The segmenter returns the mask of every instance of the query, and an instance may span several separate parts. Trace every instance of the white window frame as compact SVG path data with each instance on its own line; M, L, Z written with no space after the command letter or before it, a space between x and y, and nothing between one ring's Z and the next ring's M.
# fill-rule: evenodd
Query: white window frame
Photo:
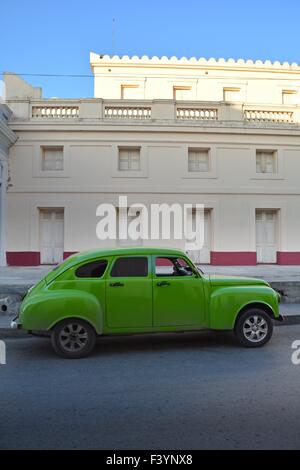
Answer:
M188 148L188 172L191 173L208 173L210 170L210 149L208 148L203 149L195 148L190 148L192 147ZM189 158L193 156L196 157L194 162L191 162ZM204 164L206 168L205 170L200 169L202 163L203 164ZM191 169L193 164L197 169ZM205 158L206 159L202 161L201 157L204 156ZM199 157L199 162L198 159L198 155Z
M131 144L127 143L121 143L112 146L112 161L111 176L114 178L143 178L148 177L148 148L144 146L137 144ZM119 165L119 151L123 149L139 149L140 153L140 170L120 170Z
M187 101L191 100L191 97L190 98L182 99L183 100L177 99L176 94L177 91L187 91L190 93L190 97L191 96L192 90L192 86L184 85L174 85L173 88L173 99L176 101Z
M36 145L33 152L33 159L32 166L33 164L32 172L32 176L42 178L65 178L70 176L70 146L60 142L47 141ZM63 170L47 170L43 169L44 149L48 149L53 148L53 149L62 148L63 152Z
M252 164L252 175L249 177L254 180L280 180L284 179L284 166L283 153L283 149L279 148L269 147L257 147L252 150L252 158L251 156ZM264 152L268 153L274 152L275 156L275 173L257 173L257 152Z
M128 98L124 97L124 90L131 89L133 89L138 90L137 96L141 90L140 85L138 84L130 84L122 83L121 86L121 98L122 100L131 99L135 99L133 98ZM138 98L139 100L139 97Z
M241 102L241 99L242 91L241 87L236 87L231 86L225 87L227 86L223 87L223 101L226 102ZM238 98L240 99L226 99L226 94L227 92L236 93L238 94Z
M44 171L56 171L58 172L63 171L64 167L64 150L62 146L56 147L58 146L42 146L41 151L42 149L41 156L41 170ZM54 159L54 166L60 166L61 163L61 168L45 168L47 162L46 157L46 152L48 151L59 151L60 155L61 155L61 159Z
M124 172L129 172L133 171L138 172L141 170L141 162L140 147L119 147L118 152L118 170ZM126 167L126 161L123 157L125 156L127 160L127 168L123 168L121 167L125 164ZM122 153L127 153L127 155L122 155Z
M295 89L282 89L282 104L286 106L294 106L298 104L297 102L298 100L298 91ZM284 96L286 95L291 95L295 97L295 102L293 103L285 103L284 100Z
M188 145L183 148L183 159L184 167L182 170L182 178L187 179L210 179L217 178L217 154L215 146L205 145ZM208 171L189 171L189 151L198 151L208 151Z
M256 150L256 173L259 174L268 175L272 175L277 174L277 169L278 165L277 163L278 159L277 155L277 151L263 150ZM268 157L271 157L272 169L272 171L268 171ZM258 171L258 166L260 167L260 171Z
M219 100L224 102L224 89L239 89L240 91L240 97L239 101L234 101L232 102L241 103L246 103L247 101L247 91L248 81L240 80L242 81L234 80L228 80L224 79L226 80L218 81L219 91ZM227 103L230 101L225 101Z

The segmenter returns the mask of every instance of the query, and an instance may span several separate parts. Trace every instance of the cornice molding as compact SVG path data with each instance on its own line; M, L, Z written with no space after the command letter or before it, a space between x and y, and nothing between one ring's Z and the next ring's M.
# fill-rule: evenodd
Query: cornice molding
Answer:
M155 56L150 57L145 55L141 57L135 55L131 56L126 55L122 56L114 55L113 56L105 54L102 55L91 52L90 55L90 63L92 68L96 66L117 65L139 66L143 65L148 66L166 66L170 67L175 66L187 67L212 68L219 68L242 69L248 70L253 69L263 71L300 72L300 65L294 62L293 63L267 60L266 61L256 60L235 59L231 58L227 59L221 58L211 58L207 59L202 57L201 58L191 57L192 58L183 57L179 58L175 56L170 57L164 56L161 57Z

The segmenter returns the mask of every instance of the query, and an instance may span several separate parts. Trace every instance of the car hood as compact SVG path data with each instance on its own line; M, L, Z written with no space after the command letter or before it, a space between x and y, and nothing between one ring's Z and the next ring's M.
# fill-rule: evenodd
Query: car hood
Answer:
M262 279L248 277L232 276L210 275L209 277L211 285L213 286L217 286L242 285L259 285L270 286L270 284L266 281Z

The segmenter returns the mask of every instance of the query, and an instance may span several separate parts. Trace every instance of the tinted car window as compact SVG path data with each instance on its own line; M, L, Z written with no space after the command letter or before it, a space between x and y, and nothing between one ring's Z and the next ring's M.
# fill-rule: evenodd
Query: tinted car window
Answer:
M76 276L82 278L101 278L103 275L107 266L107 260L101 260L97 261L94 261L83 265L76 269Z
M111 273L111 277L147 277L148 273L148 261L147 257L126 257L120 258L116 260L113 266Z

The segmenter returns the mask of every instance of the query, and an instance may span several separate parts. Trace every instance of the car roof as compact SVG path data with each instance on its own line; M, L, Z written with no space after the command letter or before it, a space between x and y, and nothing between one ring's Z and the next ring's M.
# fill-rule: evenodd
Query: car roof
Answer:
M105 248L79 252L74 254L70 256L60 265L59 265L53 270L48 273L45 278L47 283L53 280L67 270L72 267L82 263L94 260L100 258L112 256L133 255L149 255L172 256L185 256L184 251L178 249L170 248L146 247L127 247L121 248Z
M177 249L172 248L152 247L124 247L122 248L118 247L116 248L107 248L99 249L84 251L72 255L69 259L76 263L99 257L111 256L130 255L168 255L181 256L185 255L184 251Z

